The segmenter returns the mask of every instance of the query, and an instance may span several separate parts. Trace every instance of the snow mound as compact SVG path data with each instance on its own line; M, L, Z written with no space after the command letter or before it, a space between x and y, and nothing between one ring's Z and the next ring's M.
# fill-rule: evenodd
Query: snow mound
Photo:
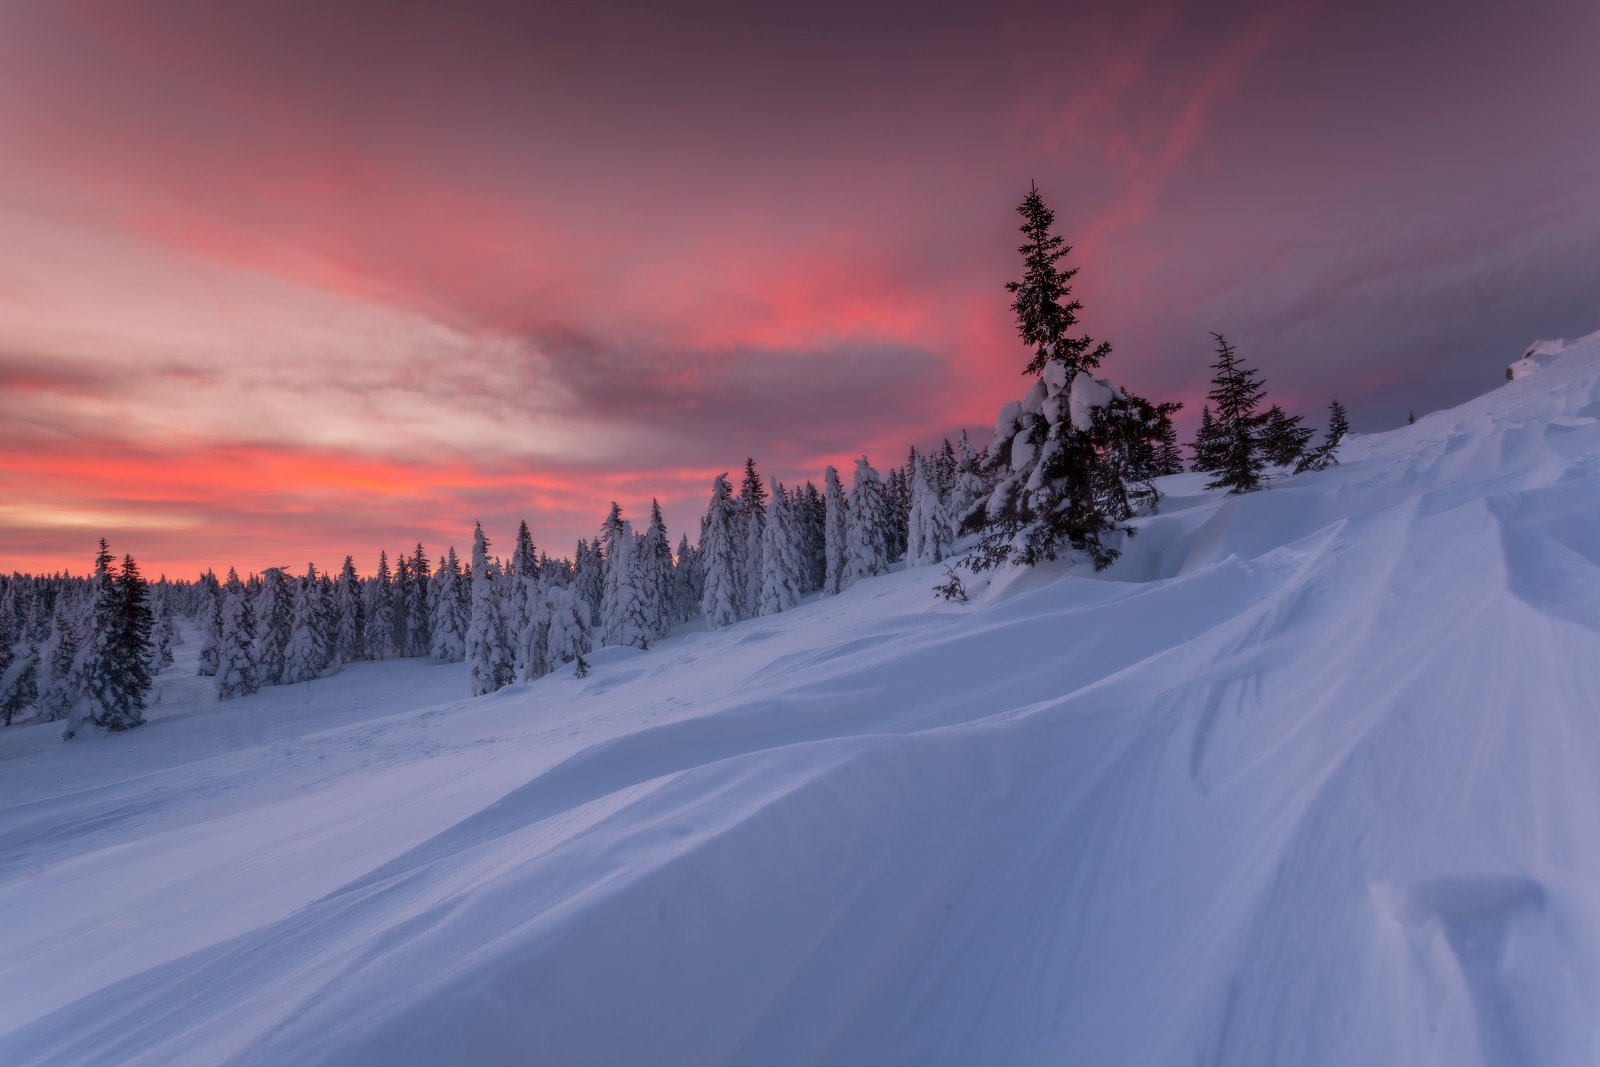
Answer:
M597 657L587 680L564 673L466 702L461 667L365 663L336 678L210 707L179 679L147 728L70 747L29 726L0 734L1 1063L18 1064L721 1063L1575 1064L1600 1060L1600 560L1600 335L1537 354L1540 371L1411 427L1348 439L1340 466L1237 499L1203 492L1198 474L1166 479L1167 502L1102 576L1064 564L1001 576L960 606L934 600L935 567L898 572L783 614L665 640L649 653Z

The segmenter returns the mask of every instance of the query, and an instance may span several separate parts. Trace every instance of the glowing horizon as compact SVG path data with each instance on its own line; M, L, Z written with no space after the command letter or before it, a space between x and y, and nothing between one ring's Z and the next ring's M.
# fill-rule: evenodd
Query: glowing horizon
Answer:
M1007 5L920 8L916 19L853 7L551 10L484 3L464 12L247 9L247 5L22 1L0 15L0 570L84 572L102 535L151 576L355 561L368 574L381 550L464 548L476 519L503 545L523 518L553 556L594 535L613 498L637 521L659 497L673 538L697 532L712 476L755 456L764 475L800 482L865 452L882 468L967 426L978 437L1024 384L1002 284L1017 275L1014 205L1036 179L1070 243L1086 330L1114 344L1104 373L1152 398L1194 401L1204 392L1212 329L1226 331L1278 398L1315 420L1338 395L1361 432L1486 390L1528 340L1600 328L1600 147L1587 112L1600 9L1571 0L1516 14L1485 3L1416 10L1320 4ZM1039 41L1059 42L1049 63L1034 63Z

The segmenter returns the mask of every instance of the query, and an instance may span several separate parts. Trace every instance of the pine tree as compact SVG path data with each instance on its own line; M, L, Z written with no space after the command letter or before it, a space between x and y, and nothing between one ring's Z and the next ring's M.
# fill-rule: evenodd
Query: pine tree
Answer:
M592 649L590 619L586 602L569 586L552 586L548 591L549 618L546 641L548 662L552 670L557 665L579 660Z
M849 499L849 515L844 586L849 586L866 577L886 573L889 567L889 536L890 516L883 483L866 457L856 459L855 471Z
M683 623L699 614L703 583L701 579L698 555L690 544L686 533L681 535L672 574L673 588L673 605L672 618L675 623Z
M395 643L394 600L394 584L392 579L386 549L380 552L380 563L377 573L366 583L364 602L366 655L376 661L398 656L399 650Z
M517 635L518 642L531 620L533 604L528 595L530 581L538 577L538 556L527 522L520 520L510 566L513 591L508 620L512 633Z
M951 494L947 502L947 508L956 529L960 529L969 515L988 497L992 488L985 473L985 464L983 455L971 445L966 430L961 430L955 450L956 456L955 474Z
M1349 428L1347 413L1343 405L1336 399L1330 403L1330 416L1324 442L1315 449L1307 451L1295 468L1295 473L1325 470L1338 464L1337 451Z
M354 568L352 556L347 555L335 586L333 600L333 625L331 641L331 661L336 667L365 658L365 620L359 580Z
M45 721L53 721L68 717L77 698L76 681L73 669L82 641L79 614L66 596L61 596L54 606L47 638L41 650L38 680L37 717Z
M1301 416L1287 414L1279 405L1274 404L1264 413L1261 437L1261 449L1267 463L1275 466L1292 467L1300 463L1307 455L1307 447L1313 435L1313 430L1303 426Z
M702 605L709 627L715 629L730 625L741 618L744 595L744 584L738 545L741 534L739 515L726 474L722 473L714 479L706 529L699 554L704 570Z
M71 739L86 721L117 732L143 723L143 711L152 682L149 671L152 620L148 598L148 589L131 555L125 556L122 568L118 570L103 538L91 584L92 598L83 640L71 669L73 700L65 737Z
M294 684L319 678L328 658L328 640L323 628L320 606L320 592L314 566L308 565L308 574L293 585L290 639L285 644L283 684Z
M793 517L800 529L804 565L802 593L810 593L822 589L826 579L826 505L815 484L808 480L796 496Z
M583 599L591 618L599 617L604 593L605 563L598 541L592 544L581 539L578 543L574 563L574 592Z
M469 626L469 612L465 609L461 593L467 586L456 551L451 546L435 575L435 587L431 605L431 658L438 662L460 662L465 658L466 636Z
M1132 531L1102 504L1142 498L1144 490L1112 485L1135 450L1133 432L1150 436L1135 398L1088 374L1110 353L1109 344L1069 335L1082 305L1071 299L1069 282L1077 272L1056 267L1071 248L1049 231L1055 220L1034 186L1018 209L1023 218L1024 279L1006 286L1017 296L1012 306L1019 335L1034 355L1023 373L1040 375L1020 403L1008 404L997 416L994 442L985 454L984 479L987 495L978 499L962 519L961 532L982 534L975 552L963 562L978 571L1012 560L1028 565L1054 559L1066 547L1086 555L1098 570L1116 560L1119 551L1107 542L1108 535ZM1106 464L1107 449L1118 450L1115 464Z
M739 545L740 576L744 592L740 614L741 618L753 617L759 613L761 594L763 535L767 519L767 492L757 472L754 459L750 456L746 462L745 471L738 502L740 538Z
M495 587L496 576L490 565L487 553L488 543L479 523L475 528L473 556L471 567L471 615L465 651L473 697L494 692L514 680L514 652Z
M1154 460L1156 476L1161 477L1182 473L1185 468L1182 450L1178 440L1176 428L1171 416L1177 405L1164 404L1158 406L1159 422Z
M202 576L198 584L201 600L197 614L201 627L202 639L198 662L198 675L204 677L215 676L217 671L221 629L221 590L215 574L209 568Z
M825 519L824 536L825 570L823 596L841 593L848 583L849 518L847 505L837 471L831 464L825 468Z
M791 504L780 485L774 483L771 507L763 533L763 566L759 615L770 615L789 610L800 602L803 565L798 533L793 521Z
M260 580L261 584L252 604L252 614L256 629L255 659L258 681L263 686L277 685L283 681L285 668L285 651L292 627L292 602L289 588L281 568L271 566L262 572Z
M551 611L548 602L545 573L522 579L521 585L525 602L521 613L527 620L516 636L514 669L517 679L524 682L536 680L552 670L548 650L548 636Z
M1193 461L1190 469L1196 472L1213 473L1219 469L1220 453L1217 428L1208 403L1202 407L1200 422L1194 439L1190 446L1193 456Z
M255 644L254 623L243 588L234 577L223 590L221 612L222 621L219 648L219 666L216 674L219 699L226 700L248 695L258 690L259 682L253 655Z
M1267 415L1256 411L1265 390L1255 370L1242 365L1234 349L1221 333L1213 333L1217 346L1217 362L1212 365L1215 373L1208 397L1216 407L1215 434L1215 478L1205 486L1209 489L1225 489L1231 494L1252 492L1262 488L1262 475L1266 462L1262 440Z
M953 538L952 524L937 491L931 483L927 464L918 460L912 474L912 499L908 524L907 566L919 566L942 561L949 553Z
M636 557L640 572L640 587L646 638L652 640L665 636L677 621L673 612L674 572L671 548L666 527L658 501L653 498L650 525L639 542Z
M432 633L430 593L432 575L423 545L419 542L416 546L411 565L412 582L410 596L406 603L407 617L405 630L408 639L403 653L408 657L421 657L430 655L432 644Z
M1067 333L1077 325L1077 313L1083 309L1081 303L1071 299L1071 280L1077 275L1077 268L1059 269L1056 264L1072 250L1061 237L1050 232L1056 215L1045 205L1036 184L1032 184L1018 211L1025 221L1020 229L1026 240L1017 249L1024 259L1024 278L1020 281L1007 283L1005 288L1016 296L1011 307L1022 342L1035 351L1023 374L1040 374L1051 362L1065 365L1074 374L1095 369L1110 351L1109 343L1095 344L1090 337L1071 338Z
M639 571L634 558L634 537L630 523L620 517L620 509L614 501L603 525L600 538L602 551L608 561L601 620L604 631L602 644L606 646L626 646L642 648L648 644L648 634L644 631L639 582Z
M168 595L168 586L163 583L151 587L152 619L152 653L150 667L152 674L157 674L174 663L175 658L173 648L177 640L177 630Z

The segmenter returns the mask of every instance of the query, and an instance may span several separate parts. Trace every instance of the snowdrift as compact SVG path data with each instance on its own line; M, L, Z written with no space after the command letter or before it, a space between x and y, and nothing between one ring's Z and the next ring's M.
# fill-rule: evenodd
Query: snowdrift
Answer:
M1474 402L1386 434L1349 438L1341 466L1238 499L1203 493L1198 475L1165 480L1166 501L1110 572L1050 568L1003 575L963 606L934 600L935 568L899 572L773 617L595 656L590 678L565 673L468 701L462 667L363 663L336 677L215 707L176 667L151 724L129 735L63 746L48 725L0 734L0 1063L86 1064L1577 1064L1600 1059L1600 336L1540 355L1539 367Z

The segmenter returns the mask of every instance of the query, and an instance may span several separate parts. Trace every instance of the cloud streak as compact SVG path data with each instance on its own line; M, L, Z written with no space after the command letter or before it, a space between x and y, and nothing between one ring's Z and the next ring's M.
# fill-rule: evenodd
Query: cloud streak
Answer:
M1600 11L1563 0L1511 19L1489 4L1451 4L1447 25L1423 10L1301 3L1020 5L918 9L613 6L538 11L517 5L286 8L185 3L23 2L0 16L0 527L0 566L81 568L102 531L166 570L304 556L323 564L412 540L460 542L477 517L502 539L524 514L554 552L591 533L612 498L637 516L659 495L676 530L694 529L710 475L754 455L779 478L802 478L864 450L887 463L962 426L984 427L1022 385L1002 283L1016 273L1013 204L1036 178L1075 248L1087 329L1116 346L1108 371L1152 397L1201 396L1212 328L1228 331L1281 395L1316 409L1338 392L1363 430L1469 395L1525 339L1599 326L1600 142L1584 137Z

